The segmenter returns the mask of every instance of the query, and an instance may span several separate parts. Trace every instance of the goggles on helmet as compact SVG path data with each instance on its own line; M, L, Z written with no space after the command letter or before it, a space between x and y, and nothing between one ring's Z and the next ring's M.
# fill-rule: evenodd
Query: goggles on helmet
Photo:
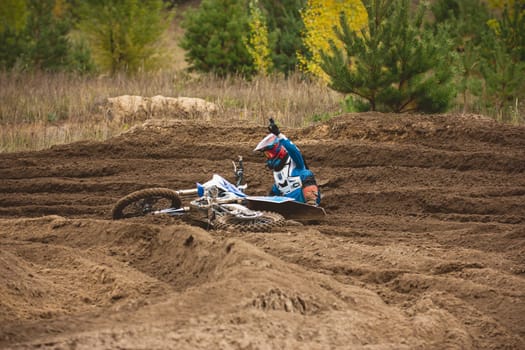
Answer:
M285 164L288 158L288 154L285 148L279 144L279 140L276 136L272 134L268 134L257 146L253 151L260 151L264 154L267 159L266 163L269 168L276 171L280 171Z
M272 146L272 147L265 150L263 152L267 159L283 159L286 157L287 153L286 149L278 143L277 143Z
M271 159L276 158L279 152L279 145L277 144L270 149L264 150L263 152L266 157L266 158Z

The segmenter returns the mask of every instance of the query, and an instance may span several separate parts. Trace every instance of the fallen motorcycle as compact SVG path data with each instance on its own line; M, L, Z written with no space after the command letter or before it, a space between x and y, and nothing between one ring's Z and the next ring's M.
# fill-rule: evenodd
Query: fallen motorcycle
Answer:
M285 224L286 219L318 219L325 215L324 209L295 201L291 198L278 196L248 196L245 192L247 184L242 185L244 170L242 157L239 157L238 164L233 163L236 184L234 185L218 174L214 174L211 180L203 184L197 183L196 189L174 190L167 188L149 188L136 191L129 194L117 201L112 210L112 219L119 219L149 215L189 216L191 220L203 223L207 228L256 232L265 232ZM189 205L182 205L189 201Z

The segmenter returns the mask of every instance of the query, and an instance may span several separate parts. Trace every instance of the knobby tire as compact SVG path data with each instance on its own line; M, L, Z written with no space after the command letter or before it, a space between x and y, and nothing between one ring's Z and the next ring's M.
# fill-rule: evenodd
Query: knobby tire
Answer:
M230 231L253 232L268 232L277 227L282 227L285 223L284 217L280 214L274 212L262 211L263 215L253 220L240 220L232 216L227 215L216 217L214 224L214 228Z
M147 212L140 212L141 207L143 206L144 202L149 202L156 204L159 200L163 199L167 200L167 205L160 207L155 207L156 210L171 208L181 208L181 201L176 191L166 188L149 188L147 189L139 190L131 193L121 198L114 206L112 210L112 218L116 220L128 217L134 217L147 215ZM135 209L132 207L140 211L132 214L126 214L126 209Z

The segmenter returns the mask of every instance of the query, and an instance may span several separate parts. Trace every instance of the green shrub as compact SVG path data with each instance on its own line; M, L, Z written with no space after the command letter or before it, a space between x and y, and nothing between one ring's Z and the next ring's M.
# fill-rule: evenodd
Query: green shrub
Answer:
M28 0L12 14L19 19L11 21L6 21L0 33L0 67L6 69L15 68L25 70L38 69L48 71L54 71L70 69L72 65L70 53L71 47L67 37L71 27L71 22L66 12L59 12L55 0ZM17 1L11 0L7 4L12 3Z
M368 28L359 34L351 29L343 12L341 19L341 30L336 30L338 39L343 43L343 50L331 40L331 52L323 51L321 67L330 79L330 87L339 92L354 94L369 101L371 110L391 112L399 112L418 111L431 113L446 111L455 95L455 91L451 81L453 71L450 66L451 62L451 44L445 32L425 30L423 23L425 8L421 5L415 14L410 14L410 0L397 0L391 1L381 0L364 2L368 15Z
M253 60L245 44L248 40L247 36L250 31L247 2L243 0L203 0L197 9L188 10L182 23L185 32L180 44L182 48L186 50L186 60L190 65L190 70L213 73L221 77L238 74L244 76L252 76L256 70Z
M162 65L164 57L163 36L167 29L173 16L173 12L166 10L162 0L150 0L146 1L136 0L121 1L117 0L87 0L79 3L79 9L77 13L80 19L78 25L80 31L84 34L89 45L95 62L98 68L104 71L108 71L113 74L120 72L136 73L141 70L145 71L158 68Z

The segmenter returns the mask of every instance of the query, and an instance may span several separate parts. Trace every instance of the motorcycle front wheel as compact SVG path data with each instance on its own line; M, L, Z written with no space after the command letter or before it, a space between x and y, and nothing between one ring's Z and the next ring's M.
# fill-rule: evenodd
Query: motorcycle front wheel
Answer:
M256 217L252 219L248 219L244 218L240 219L231 215L225 215L216 217L214 224L214 229L221 229L229 231L254 232L269 232L274 228L283 226L285 223L284 217L280 214L274 212L262 211L262 215Z
M150 188L133 192L120 199L113 207L111 215L114 220L126 218L137 217L144 216L152 212L159 210L171 208L181 208L181 201L176 191L166 188Z

